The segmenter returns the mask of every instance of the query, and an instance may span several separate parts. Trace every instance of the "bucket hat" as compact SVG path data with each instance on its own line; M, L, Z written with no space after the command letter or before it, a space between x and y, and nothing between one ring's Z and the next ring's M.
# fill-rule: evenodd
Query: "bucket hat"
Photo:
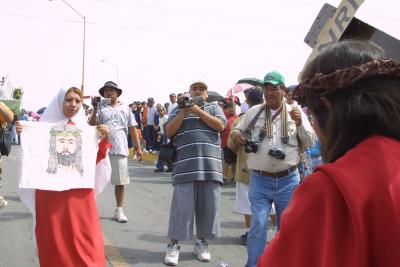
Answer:
M111 81L107 81L102 88L99 89L99 92L102 97L104 97L104 89L108 87L115 89L118 93L118 98L122 93L122 89L118 88L117 84L115 82Z

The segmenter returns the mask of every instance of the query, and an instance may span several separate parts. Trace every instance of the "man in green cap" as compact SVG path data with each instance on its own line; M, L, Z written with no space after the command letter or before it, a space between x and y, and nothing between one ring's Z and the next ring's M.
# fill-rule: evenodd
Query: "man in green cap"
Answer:
M264 104L257 105L248 110L239 124L230 134L230 138L235 144L244 146L245 152L249 153L247 163L248 169L252 170L248 193L251 206L252 218L251 226L248 233L247 242L248 259L246 267L255 267L258 259L264 250L266 243L266 238L268 226L268 218L273 202L276 210L278 231L280 226L280 216L289 203L293 192L299 183L300 178L297 166L299 162L299 150L300 142L306 147L311 147L315 141L316 135L303 111L297 108L292 109L284 100L286 89L284 76L275 70L266 74L263 81Z

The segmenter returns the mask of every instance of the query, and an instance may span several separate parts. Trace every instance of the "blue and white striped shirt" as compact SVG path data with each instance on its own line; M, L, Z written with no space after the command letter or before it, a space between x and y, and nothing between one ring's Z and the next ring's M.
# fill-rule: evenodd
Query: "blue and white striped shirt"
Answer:
M206 124L194 113L187 113L182 124L175 137L175 142L177 153L177 161L175 162L172 175L174 184L208 180L217 181L222 183L222 154L220 144L220 133L212 129ZM226 125L226 118L221 108L216 104L205 103L204 111L218 118ZM175 118L180 109L176 108L170 116L167 123Z

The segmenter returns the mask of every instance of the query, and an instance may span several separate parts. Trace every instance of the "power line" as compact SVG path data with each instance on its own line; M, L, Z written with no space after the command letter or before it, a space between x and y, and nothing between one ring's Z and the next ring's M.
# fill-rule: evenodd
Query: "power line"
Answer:
M257 24L270 25L275 27L279 27L293 29L299 29L303 30L303 28L299 26L293 25L289 25L280 23L270 22L249 18L238 17L230 16L226 16L222 15L190 10L178 9L163 7L152 5L138 4L130 2L126 2L111 0L90 0L96 2L100 2L107 3L113 5L133 6L142 8L160 10L169 12L173 12L183 14L189 14L203 16L225 19L233 21L239 21L253 23ZM279 0L282 2L293 3L301 6L318 7L322 8L322 5L305 1L291 0ZM400 19L375 16L374 14L370 14L371 17L377 19L396 22L400 21Z
M297 26L282 24L278 23L270 22L248 18L244 18L231 16L227 16L215 14L204 12L187 10L162 7L157 6L147 5L132 3L118 1L104 0L91 0L95 2L100 2L119 5L130 6L141 7L141 8L161 10L169 12L173 12L183 14L188 14L204 16L217 18L230 20L235 21L249 22L252 23L268 25L279 27L288 28L293 28L302 29L301 27Z
M227 41L236 41L236 39L231 37L224 37L220 35L214 35L189 32L177 31L171 31L151 28L147 28L128 25L112 24L93 22L87 21L86 24L89 25L101 27L108 27L122 29L133 30L147 32L157 32L167 34L175 35L188 36L200 38L211 38L216 40ZM0 15L20 17L30 19L44 20L51 21L57 21L71 23L84 23L81 21L74 20L68 19L62 19L47 17L36 16L19 14L12 13L8 13L0 12ZM256 39L251 39L247 39L241 40L241 43L244 43L256 45L263 45L271 47L284 47L294 49L299 49L299 47L285 44L280 44L276 42L261 42Z
M37 16L20 14L12 13L0 12L0 15L5 16L9 16L25 18L32 19L50 21L55 21L73 23L84 23L81 21L74 20L68 19L62 19L58 18L50 17ZM94 24L96 23L91 23Z

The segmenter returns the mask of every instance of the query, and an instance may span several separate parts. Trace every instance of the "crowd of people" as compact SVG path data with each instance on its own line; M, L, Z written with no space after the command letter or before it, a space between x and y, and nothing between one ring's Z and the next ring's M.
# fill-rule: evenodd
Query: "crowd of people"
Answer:
M83 121L99 129L99 149L107 147L111 165L111 184L115 186L116 209L113 216L118 223L127 223L128 219L123 210L125 188L130 182L128 170L129 148L134 148L136 157L140 160L144 152L158 151L162 144L172 141L175 147L176 157L173 163L157 159L154 172L171 172L173 189L167 236L169 240L164 259L165 265L174 266L179 264L180 242L194 239L194 254L200 262L212 260L207 240L220 237L220 220L219 205L222 185L230 182L236 184L236 199L232 206L236 212L244 215L244 234L237 239L248 248L246 267L283 266L400 266L400 260L400 173L400 65L385 56L383 50L370 42L349 40L329 45L306 66L299 85L287 86L283 74L275 70L268 72L259 84L255 84L244 91L245 98L242 104L234 94L218 101L207 101L208 87L204 81L197 81L190 84L187 92L170 93L170 103L156 104L154 98L149 97L146 102L136 101L130 104L120 103L119 96L124 92L116 83L109 81L99 90L100 97L92 98L91 106L86 109L86 119L82 107L82 93L76 88L62 91L55 97L58 109L48 107L40 121L50 122L53 117L66 124L80 125ZM67 191L49 191L36 189L36 209L33 214L40 266L105 266L104 250L94 194L91 189L75 188ZM11 122L14 118L5 105L0 102L0 123ZM267 231L270 221L276 224L278 233L267 245ZM56 219L63 217L62 225L70 230L60 238L60 222ZM20 134L24 127L17 121L15 130ZM0 209L8 203L0 197ZM72 247L76 242L86 245ZM94 228L87 232L89 223Z

